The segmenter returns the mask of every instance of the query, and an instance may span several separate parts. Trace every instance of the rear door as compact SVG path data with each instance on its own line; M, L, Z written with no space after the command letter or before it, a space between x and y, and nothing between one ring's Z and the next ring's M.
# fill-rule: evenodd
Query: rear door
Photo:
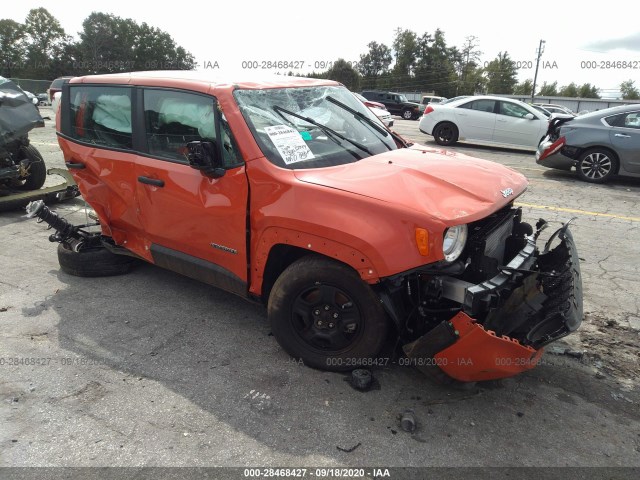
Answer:
M136 181L134 172L137 155L133 152L132 137L132 104L135 98L135 91L129 86L115 86L72 84L65 86L61 116L61 144L66 164L78 185L83 196L92 206L98 215L105 235L112 236L117 244L124 244L137 253L141 253L143 248L140 242L142 229L136 209L135 200Z
M479 99L468 102L453 109L455 117L455 122L459 129L460 135L460 140L469 140L492 141L493 137L496 120L496 114L494 113L497 101L489 99Z
M548 123L547 120L542 120L537 116L521 105L507 101L498 101L499 109L496 119L494 134L494 141L499 143L536 148L544 135L545 129ZM533 116L533 118L527 118L527 114Z
M623 114L617 115L613 122L613 127L610 132L611 143L618 155L623 168L630 173L640 173L640 111L634 111Z
M218 110L215 98L207 95L174 90L146 88L141 90L140 108L144 113L144 145L147 155L140 155L136 162L136 196L140 219L149 244L154 263L235 293L246 294L247 274L246 221L248 186L245 167L225 119ZM186 154L186 144L191 141L214 141L226 169L225 176L213 178L189 166Z

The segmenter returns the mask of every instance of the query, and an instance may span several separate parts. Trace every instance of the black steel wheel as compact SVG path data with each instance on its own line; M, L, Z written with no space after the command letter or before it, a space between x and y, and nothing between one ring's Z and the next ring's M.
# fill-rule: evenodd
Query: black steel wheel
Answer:
M273 334L282 347L292 356L301 360L307 365L318 369L338 371L350 370L367 364L367 360L375 356L381 349L387 333L387 319L379 300L369 285L364 282L354 270L345 265L322 257L308 256L296 261L283 272L275 283L268 300L268 312Z
M611 151L599 148L594 148L586 151L581 154L576 165L576 170L580 178L588 182L595 183L603 183L607 181L616 174L618 166L617 159Z
M119 275L129 272L134 265L140 261L133 257L125 255L118 255L110 252L104 247L98 245L81 248L77 251L72 250L67 243L60 243L57 250L59 263L62 271L70 275L84 277L95 277Z
M454 144L458 139L458 128L453 123L449 122L443 122L435 127L433 134L435 141L440 145L444 146L448 146Z

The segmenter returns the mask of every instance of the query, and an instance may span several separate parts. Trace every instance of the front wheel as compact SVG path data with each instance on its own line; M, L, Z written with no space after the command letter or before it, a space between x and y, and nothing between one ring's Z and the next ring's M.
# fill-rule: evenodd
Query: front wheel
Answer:
M576 166L576 170L580 178L588 182L595 183L603 183L609 180L617 172L617 160L611 152L605 149L595 148L586 151L580 155Z
M406 120L410 120L414 118L414 114L412 110L408 109L402 112L402 117Z
M444 146L448 146L453 144L457 141L458 137L458 130L456 126L452 123L448 122L444 122L436 126L433 133L434 138L436 142L440 145Z
M378 298L368 284L364 282L354 270L340 263L320 257L308 256L298 260L288 267L275 282L268 301L268 314L274 336L279 343L290 355L303 361L305 365L323 370L342 371L370 365L372 359L381 349L386 337L388 326L385 313Z

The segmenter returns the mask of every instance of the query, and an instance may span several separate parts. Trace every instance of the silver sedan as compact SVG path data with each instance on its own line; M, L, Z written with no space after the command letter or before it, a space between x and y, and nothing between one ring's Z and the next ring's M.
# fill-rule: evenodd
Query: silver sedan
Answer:
M570 170L575 167L578 176L583 180L594 183L604 183L617 174L623 176L640 177L640 104L630 104L601 110L573 118L557 118L550 121L547 135L538 148L535 161L540 165L551 168Z

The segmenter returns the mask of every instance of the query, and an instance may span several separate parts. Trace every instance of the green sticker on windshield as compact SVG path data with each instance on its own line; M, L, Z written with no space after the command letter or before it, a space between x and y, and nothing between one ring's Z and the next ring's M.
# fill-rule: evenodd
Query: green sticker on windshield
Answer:
M312 136L309 132L305 131L303 131L299 133L302 136L303 140L308 141L312 140Z

